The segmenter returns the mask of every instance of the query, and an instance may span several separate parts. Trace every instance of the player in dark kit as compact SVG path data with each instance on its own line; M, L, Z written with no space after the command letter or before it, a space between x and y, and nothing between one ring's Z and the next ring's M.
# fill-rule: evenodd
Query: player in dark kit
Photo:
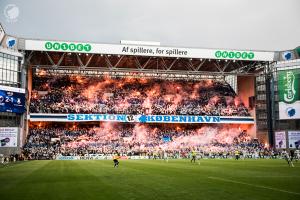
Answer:
M295 158L295 152L292 148L290 151L290 158L292 162Z
M288 152L289 151L284 151L283 154L283 156L287 162L290 167L294 167L294 165L292 161L291 157Z
M119 166L119 160L118 162L119 156L118 154L117 154L113 156L114 168Z

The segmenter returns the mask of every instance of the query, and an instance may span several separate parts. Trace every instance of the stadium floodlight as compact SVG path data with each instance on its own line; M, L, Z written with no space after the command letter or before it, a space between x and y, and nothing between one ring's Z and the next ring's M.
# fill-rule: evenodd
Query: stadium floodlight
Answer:
M138 41L126 40L122 40L121 39L120 44L127 45L139 45L154 46L160 46L160 42L150 41Z

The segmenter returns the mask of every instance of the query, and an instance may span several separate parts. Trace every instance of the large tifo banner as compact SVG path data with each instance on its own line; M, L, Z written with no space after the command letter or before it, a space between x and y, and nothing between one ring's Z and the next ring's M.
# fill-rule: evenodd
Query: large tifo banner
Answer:
M0 85L0 112L4 112L23 113L25 110L25 91L24 89L9 87Z
M277 131L279 132L275 132L275 142L276 148L286 148L286 136L285 131Z
M17 143L18 129L17 127L0 127L0 147L17 147Z
M278 83L279 103L279 118L282 119L300 119L300 69L292 69L290 70L286 70L278 71Z
M290 148L300 148L300 131L288 131L289 149Z
M220 123L249 124L253 124L255 120L251 117L247 117L219 116L206 116L184 115L133 115L111 114L46 114L32 113L27 117L32 121L47 121L70 122L78 122L93 121L116 122L128 122L151 123Z

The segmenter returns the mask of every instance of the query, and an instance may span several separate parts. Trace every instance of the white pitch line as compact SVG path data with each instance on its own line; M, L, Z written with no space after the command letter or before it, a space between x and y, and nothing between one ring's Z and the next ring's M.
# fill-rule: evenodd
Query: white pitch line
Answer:
M277 176L273 175L275 176L239 176L239 178L299 178L300 176Z
M300 195L300 193L284 190L270 187L257 185L252 184L238 181L234 181L234 180L227 179L216 177L207 177L210 179L218 180L226 182L236 183L250 186L260 188L267 189L275 191L278 191L291 194Z

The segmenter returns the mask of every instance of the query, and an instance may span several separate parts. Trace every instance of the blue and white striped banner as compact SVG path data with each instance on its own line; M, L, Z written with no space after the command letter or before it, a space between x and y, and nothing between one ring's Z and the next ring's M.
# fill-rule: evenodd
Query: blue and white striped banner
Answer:
M209 116L187 115L134 115L112 114L50 114L32 113L27 117L32 121L45 121L68 122L78 122L93 121L116 122L128 122L151 123L203 123L234 124L254 124L254 117L225 116Z

